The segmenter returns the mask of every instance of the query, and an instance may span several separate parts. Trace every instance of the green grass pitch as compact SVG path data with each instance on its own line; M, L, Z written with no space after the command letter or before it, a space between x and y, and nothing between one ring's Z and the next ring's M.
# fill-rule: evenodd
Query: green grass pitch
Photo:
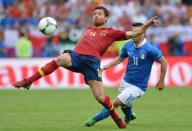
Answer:
M90 89L68 89L64 90L28 90L30 91L22 90L0 90L0 131L114 131L119 130L114 123L110 117L90 128L84 126L84 121L91 117L95 113L100 110L101 106L96 102L91 93ZM192 88L168 88L163 91L158 91L154 89L149 89L144 96L140 98L135 101L133 109L137 116L137 119L129 124L127 128L122 130L135 131L192 131ZM117 89L109 89L109 88L104 91L113 98L117 95ZM123 115L119 109L118 111L121 115Z

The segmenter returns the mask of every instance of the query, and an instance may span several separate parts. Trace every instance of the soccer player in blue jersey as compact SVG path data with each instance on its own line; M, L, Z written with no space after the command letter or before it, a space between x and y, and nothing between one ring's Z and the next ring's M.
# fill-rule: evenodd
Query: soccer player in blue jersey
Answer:
M153 62L156 61L160 63L161 65L161 73L160 78L156 86L157 90L162 90L165 86L164 81L167 68L167 63L160 50L146 41L145 34L141 34L141 35L133 39L125 44L121 51L120 56L118 56L108 64L103 67L103 71L122 62L125 58L129 59L126 71L119 88L119 94L113 101L113 106L117 108L120 105L122 110L125 115L125 122L128 124L130 121L135 119L135 117L133 113L132 112L132 104L135 99L143 95L144 95L145 92L147 88L147 83L149 79L150 74ZM85 126L91 127L92 126L97 122L102 120L106 118L110 115L107 109L103 108L103 109L85 123ZM139 27L143 25L142 23L134 23L132 26L132 30L134 30Z

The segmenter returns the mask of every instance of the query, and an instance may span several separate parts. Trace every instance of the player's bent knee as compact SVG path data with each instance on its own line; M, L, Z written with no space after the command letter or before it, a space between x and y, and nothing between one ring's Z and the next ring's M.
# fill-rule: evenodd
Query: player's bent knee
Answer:
M100 103L104 103L104 99L103 99L100 97L95 97L98 102Z
M103 104L105 100L105 96L100 95L96 95L98 96L95 96L96 100L100 103Z
M69 53L66 53L62 54L56 58L56 63L57 61L58 66L63 67L68 67L72 65L71 58L70 54Z
M115 98L112 102L114 107L116 108L124 104L118 99L120 98Z

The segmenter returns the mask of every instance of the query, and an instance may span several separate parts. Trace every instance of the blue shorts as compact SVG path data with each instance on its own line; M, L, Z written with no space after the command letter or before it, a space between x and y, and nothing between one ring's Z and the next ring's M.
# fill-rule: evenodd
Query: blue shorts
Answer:
M77 53L71 50L65 50L64 53L70 53L71 57L72 63L71 67L67 68L68 69L74 72L81 73L84 75L84 79L87 84L88 79L89 80L93 80L102 81L101 74L100 61L97 57L86 55L77 54Z

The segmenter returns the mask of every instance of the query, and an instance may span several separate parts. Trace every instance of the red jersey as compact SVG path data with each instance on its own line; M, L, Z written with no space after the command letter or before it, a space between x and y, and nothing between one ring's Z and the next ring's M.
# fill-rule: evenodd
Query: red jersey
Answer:
M82 35L80 40L78 41L77 45L74 50L76 52L79 54L95 56L99 58L103 55L106 50L113 42L118 40L122 40L126 39L126 35L125 31L119 31L112 28L97 28L92 27L85 29L85 30Z

